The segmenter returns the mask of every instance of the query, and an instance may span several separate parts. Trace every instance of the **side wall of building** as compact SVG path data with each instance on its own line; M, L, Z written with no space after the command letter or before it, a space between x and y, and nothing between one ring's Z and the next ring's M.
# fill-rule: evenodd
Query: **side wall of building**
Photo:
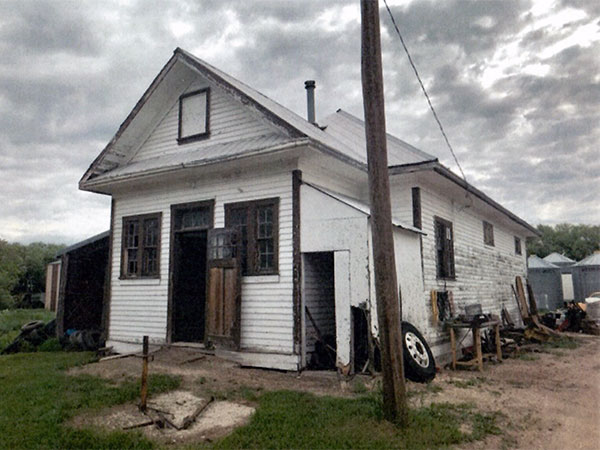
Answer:
M415 324L422 329L436 355L446 355L449 351L449 342L447 333L443 332L440 325L434 325L431 304L431 290L452 292L455 310L455 314L462 314L466 305L481 303L483 312L501 315L501 310L504 306L516 321L519 315L511 287L516 276L526 277L526 262L525 239L516 228L512 229L496 220L494 212L487 215L472 206L472 199L461 197L454 198L417 178L410 176L395 176L392 183L392 208L394 216L403 221L412 223L413 212L411 188L420 187L422 228L426 235L422 239L424 292L422 298L422 303L427 313L428 320ZM434 224L436 216L452 223L455 273L455 279L440 280L437 275L437 256ZM483 225L484 220L492 224L494 229L494 246L484 244ZM521 240L521 256L515 253L515 236Z

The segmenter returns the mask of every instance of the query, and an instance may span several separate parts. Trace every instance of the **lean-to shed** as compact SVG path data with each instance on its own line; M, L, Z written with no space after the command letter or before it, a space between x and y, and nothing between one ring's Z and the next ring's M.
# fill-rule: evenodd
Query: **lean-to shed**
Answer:
M102 330L104 326L103 314L105 285L109 251L109 232L107 231L64 249L57 255L60 259L59 292L56 306L57 320L57 335L62 336L68 329L79 330Z

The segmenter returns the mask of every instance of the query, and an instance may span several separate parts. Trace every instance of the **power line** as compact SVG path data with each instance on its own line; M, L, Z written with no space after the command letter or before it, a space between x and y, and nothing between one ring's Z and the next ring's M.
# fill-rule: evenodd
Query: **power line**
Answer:
M464 180L466 181L466 177L463 170L451 145L444 129L433 106L429 96L425 88L420 76L408 50L408 49L397 25L393 15L388 5L386 0L383 0L388 13L409 61L418 81L422 91L428 103L434 117L438 125L442 135L461 173Z

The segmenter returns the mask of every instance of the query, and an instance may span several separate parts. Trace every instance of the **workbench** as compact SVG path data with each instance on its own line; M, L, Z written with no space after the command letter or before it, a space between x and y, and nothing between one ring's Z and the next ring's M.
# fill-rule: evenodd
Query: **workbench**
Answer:
M495 335L496 351L495 355L499 361L502 361L502 357L499 328L500 330L500 320L492 320L480 323L453 322L445 323L450 331L452 358L452 369L455 370L457 366L465 366L467 367L476 366L480 372L483 371L483 355L481 345L481 329L493 328ZM456 352L457 354L456 343L456 329L470 329L473 336L473 346L476 357L469 361L457 361Z

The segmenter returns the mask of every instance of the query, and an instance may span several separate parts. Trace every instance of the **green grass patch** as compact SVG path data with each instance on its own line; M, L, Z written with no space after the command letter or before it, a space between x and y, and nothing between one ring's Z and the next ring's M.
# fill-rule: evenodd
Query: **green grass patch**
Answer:
M477 411L469 404L458 405L442 403L409 410L409 426L402 428L382 420L380 397L374 393L353 399L314 396L310 394L290 391L267 392L259 398L259 405L249 424L214 444L214 448L293 448L297 449L332 448L376 448L427 449L442 448L479 439L488 434L499 434L500 430L496 424L498 414L484 414ZM470 432L461 431L462 423L467 423Z
M579 343L574 339L568 336L561 336L559 337L553 338L542 344L542 348L545 350L552 349L574 349L578 347Z
M460 388L467 389L467 388L476 387L481 385L487 382L487 379L484 377L476 377L466 380L449 380L448 383Z
M516 357L520 360L525 361L536 361L540 359L540 357L541 356L530 353L523 353Z
M28 322L36 320L40 320L47 322L54 319L55 315L53 312L43 309L8 309L0 311L0 351L8 345L19 335L21 327Z
M63 425L68 419L87 410L101 408L136 400L139 396L139 381L131 379L123 379L116 383L88 375L69 376L64 372L68 368L93 361L93 355L89 353L47 353L46 352L0 356L0 448L25 448L29 449L42 448L150 448L153 444L138 433L115 432L111 433L85 429L73 429ZM159 374L149 376L149 394L167 391L176 388L180 382L179 378Z

